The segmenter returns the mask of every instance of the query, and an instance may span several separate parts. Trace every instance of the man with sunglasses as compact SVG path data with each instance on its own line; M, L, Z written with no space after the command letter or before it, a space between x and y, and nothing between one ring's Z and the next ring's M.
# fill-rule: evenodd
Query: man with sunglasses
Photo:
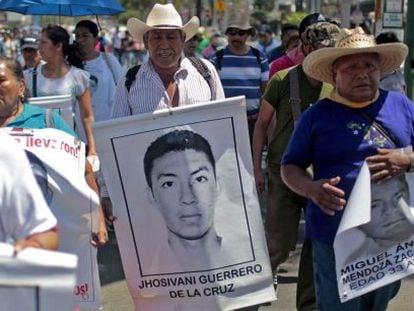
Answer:
M246 96L246 103L250 140L251 142L254 127L258 114L260 106L260 99L267 85L269 70L269 65L265 54L247 44L248 37L254 34L254 29L249 23L249 15L239 11L235 11L229 16L228 26L225 33L228 39L228 45L222 50L217 51L211 58L211 60L215 66L219 74L224 90L225 96L230 97L244 95Z

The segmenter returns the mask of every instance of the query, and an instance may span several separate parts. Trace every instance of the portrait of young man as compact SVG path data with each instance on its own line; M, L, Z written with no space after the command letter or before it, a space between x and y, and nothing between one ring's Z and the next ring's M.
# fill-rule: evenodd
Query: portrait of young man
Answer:
M132 233L135 239L137 257L141 270L142 276L187 272L206 271L254 261L255 256L251 241L251 234L241 187L236 181L240 181L238 169L230 166L237 162L235 153L227 150L224 146L216 142L215 137L221 133L229 142L233 138L228 134L224 134L219 129L226 128L226 121L207 133L203 125L192 127L175 127L147 132L119 139L114 146L119 151L127 146L132 150L139 150L139 155L128 153L120 155L119 163L137 163L129 166L121 164L120 170L123 179L128 181L124 186Z
M409 194L408 185L404 176L401 176L390 179L387 183L373 183L371 187L371 218L370 222L359 227L366 235L367 239L371 239L375 243L379 250L386 249L407 239L414 234L414 223L410 223L413 219L409 205Z
M164 219L168 232L168 244L170 249L176 257L179 264L184 268L192 270L204 270L208 268L210 259L209 252L219 256L223 242L222 238L216 231L214 224L214 214L219 191L216 176L215 160L209 142L199 134L188 130L175 130L157 138L150 146L145 153L144 162L144 168L146 179L152 195L152 203L158 207Z

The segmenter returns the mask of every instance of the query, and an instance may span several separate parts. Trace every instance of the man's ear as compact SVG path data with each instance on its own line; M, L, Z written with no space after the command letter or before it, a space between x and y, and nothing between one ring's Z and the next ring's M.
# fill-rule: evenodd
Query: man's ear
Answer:
M62 42L58 42L56 46L57 46L60 51L63 51L63 43Z
M21 79L19 82L19 94L18 94L21 98L25 98L27 94L26 83L24 79Z
M337 73L336 69L332 68L334 67L332 66L331 70L333 82L334 82L334 85L336 85L336 71Z
M219 176L217 179L216 177L216 182L217 196L220 196L222 189L221 184Z
M153 191L152 190L148 185L145 190L145 192L148 202L150 202L152 204L156 204L156 200L153 194Z
M149 32L147 32L143 34L142 41L144 43L144 47L147 51L148 49L148 40Z

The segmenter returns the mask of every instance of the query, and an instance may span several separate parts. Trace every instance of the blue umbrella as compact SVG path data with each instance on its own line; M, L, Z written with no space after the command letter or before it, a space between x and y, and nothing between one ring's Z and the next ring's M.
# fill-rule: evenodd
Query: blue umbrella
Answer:
M0 0L0 10L14 12L27 15L43 15L66 16L104 15L115 15L123 12L126 10L115 0Z

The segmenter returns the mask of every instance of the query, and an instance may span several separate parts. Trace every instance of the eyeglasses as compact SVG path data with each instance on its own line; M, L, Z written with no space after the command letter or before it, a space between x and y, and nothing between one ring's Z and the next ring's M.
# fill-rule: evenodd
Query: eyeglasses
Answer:
M227 35L234 36L238 35L239 36L243 36L249 33L249 31L245 30L229 30L228 32L227 30Z

